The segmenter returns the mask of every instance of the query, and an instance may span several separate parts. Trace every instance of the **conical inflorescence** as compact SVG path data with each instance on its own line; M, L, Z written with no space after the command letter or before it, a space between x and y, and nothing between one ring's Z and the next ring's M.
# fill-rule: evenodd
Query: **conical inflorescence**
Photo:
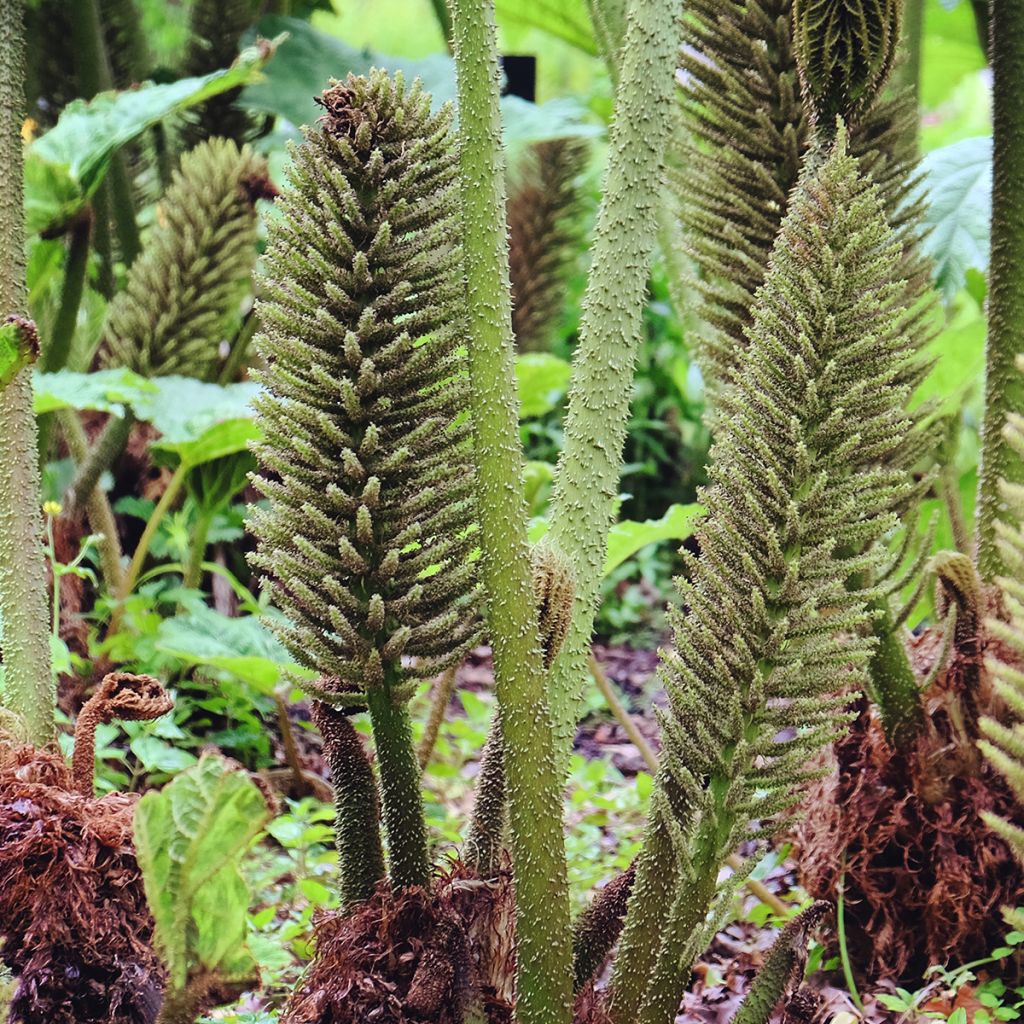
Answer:
M697 354L710 391L724 387L743 360L754 295L764 280L770 254L813 133L803 100L793 28L794 0L693 0L686 10L680 75L684 125L687 135L681 170L672 174L689 252L699 276L695 282L702 329ZM915 250L920 206L909 199L916 159L915 134L916 104L909 92L871 102L849 128L849 149L881 189L881 200L891 226L904 234L903 244L914 264L903 276L916 281L921 270Z
M111 303L102 339L108 361L147 376L182 374L205 378L216 365L228 325L240 316L239 304L248 291L256 257L257 225L256 200L274 195L265 158L228 140L217 139L201 144L183 156L180 168L157 209L157 222L138 259L132 265L126 286Z
M462 330L463 281L451 111L431 112L429 94L378 72L332 85L319 100L326 112L293 153L291 183L270 226L257 349L267 364L256 412L265 437L256 449L262 470L257 483L270 505L252 512L251 525L259 543L253 564L264 572L285 619L274 628L297 662L334 681L317 695L339 706L370 705L394 879L403 884L426 884L428 871L419 796L419 777L405 703L419 681L454 663L478 635L470 429L463 412L467 385Z
M879 191L846 150L845 132L840 131L833 151L800 181L753 308L744 368L720 397L721 411L703 503L707 508L688 582L680 582L684 610L673 615L674 648L664 654L663 673L669 696L659 781L617 971L613 1004L615 1022L637 1018L645 1024L669 1020L679 1003L686 964L699 951L708 906L714 902L719 864L743 841L769 833L795 802L812 771L807 762L842 731L849 691L864 687L871 646L867 582L884 562L885 542L914 483L897 456L914 427L904 408L921 363L900 277L901 246L886 221ZM678 872L674 876L656 861L674 851Z

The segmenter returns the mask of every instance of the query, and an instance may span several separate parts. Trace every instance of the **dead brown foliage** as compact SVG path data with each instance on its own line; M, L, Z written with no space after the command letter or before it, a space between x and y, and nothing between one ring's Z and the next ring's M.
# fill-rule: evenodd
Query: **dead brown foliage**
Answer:
M994 710L981 659L992 650L992 641L976 635L958 637L948 662L924 695L926 727L911 749L899 753L889 746L874 708L863 699L849 733L834 746L832 770L809 795L797 839L802 882L813 897L834 898L842 882L845 891L847 936L856 965L869 977L918 981L929 964L961 963L984 956L1001 941L1006 929L1000 908L1020 902L1024 873L1004 842L982 822L980 812L989 811L1024 826L1024 811L1001 779L977 754L977 716ZM926 677L942 650L940 630L932 630L915 639L910 654L919 677Z
M76 792L70 772L59 755L26 747L0 754L0 932L3 936L2 960L16 976L17 986L10 1008L10 1024L152 1024L159 1011L163 972L151 946L153 926L131 840L135 795L112 794L99 799Z

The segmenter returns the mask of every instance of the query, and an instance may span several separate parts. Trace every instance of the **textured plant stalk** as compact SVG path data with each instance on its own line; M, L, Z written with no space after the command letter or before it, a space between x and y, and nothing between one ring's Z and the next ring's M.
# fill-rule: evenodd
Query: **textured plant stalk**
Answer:
M492 721L483 752L475 789L473 810L464 847L464 858L483 879L493 877L499 869L506 819L504 756L500 714L496 714Z
M595 229L593 251L565 424L566 444L558 465L551 503L549 539L571 562L576 581L576 599L568 636L551 670L550 691L560 769L564 770L574 734L609 530L614 519L635 360L642 339L642 317L650 261L656 241L663 180L662 167L667 142L676 118L672 95L679 37L679 5L669 0L636 1L629 9L614 121L610 131L608 165L602 202Z
M0 616L5 624L2 654L5 676L5 707L17 716L25 739L41 747L54 738L55 687L51 667L45 559L41 539L41 505L36 423L33 408L31 369L25 368L0 393ZM21 125L24 112L24 52L23 3L17 0L0 4L0 173L4 186L0 193L0 316L23 313L25 306L23 179Z
M999 0L991 5L990 23L991 39L990 50L994 75L993 98L993 177L985 398L978 500L978 567L983 580L990 582L997 576L1008 574L1008 566L998 544L997 521L1006 514L1006 504L1000 493L1000 478L1012 485L1024 483L1024 462L1002 435L1008 413L1024 411L1024 378L1015 368L1015 357L1024 350L1024 207L1020 204L1024 189L1024 4Z
M339 894L343 907L349 907L370 897L377 883L386 876L380 836L378 791L372 770L358 734L347 716L341 711L319 701L313 701L311 708L312 717L324 740L324 753L331 770L335 807L335 838L339 859Z
M876 598L870 606L875 617L873 630L877 641L869 663L872 697L879 709L887 739L896 750L908 750L924 727L924 713L919 685L910 663L903 640L903 626L895 627L888 601L884 598Z
M482 559L481 577L484 589L503 734L516 895L518 1024L569 1024L572 987L572 958L567 876L562 829L562 785L546 691L526 527L527 510L520 483L522 467L512 342L498 70L493 0L453 0L453 15L459 103L465 263L467 279L467 330Z
M115 595L123 593L124 585L123 553L113 511L106 493L100 487L93 487L84 504L91 530L100 535L99 548L102 574L108 592ZM58 414L62 430L72 458L80 465L89 455L88 438L75 410L67 409Z
M405 702L397 701L386 684L368 688L367 697L380 773L384 828L388 844L391 882L397 888L416 886L428 888L430 881L430 862L428 857L426 831L420 788L420 769L415 755L410 718Z
M78 465L65 499L66 506L70 509L84 508L95 489L102 474L111 468L125 449L135 420L134 414L126 408L123 416L112 415L97 438Z

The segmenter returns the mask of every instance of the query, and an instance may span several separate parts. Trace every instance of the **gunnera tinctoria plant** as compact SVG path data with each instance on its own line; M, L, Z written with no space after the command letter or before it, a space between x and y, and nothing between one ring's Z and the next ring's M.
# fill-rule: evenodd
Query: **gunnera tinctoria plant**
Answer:
M663 720L663 749L651 814L613 981L612 1015L617 1024L664 1024L679 1007L688 965L704 946L732 892L718 885L719 866L742 842L773 834L815 770L807 763L842 731L848 692L865 686L871 648L866 582L885 561L886 539L913 484L908 471L888 465L913 425L904 411L912 368L919 360L898 275L900 244L887 224L879 191L848 152L842 128L827 158L813 165L794 194L754 307L744 365L733 386L723 391L704 504L708 508L688 581L680 581L684 610L673 614L674 646L663 657L669 709Z
M266 363L256 414L266 437L255 449L262 468L256 483L270 504L252 511L251 526L259 542L253 565L266 573L276 603L287 618L274 627L293 658L322 677L312 691L324 702L350 711L368 706L373 728L392 881L396 887L428 885L430 873L416 759L406 705L417 684L458 660L477 635L470 425L464 417L466 382L461 332L462 273L451 109L432 114L428 94L376 72L332 85L319 99L325 113L293 152L291 182L270 225L257 349Z

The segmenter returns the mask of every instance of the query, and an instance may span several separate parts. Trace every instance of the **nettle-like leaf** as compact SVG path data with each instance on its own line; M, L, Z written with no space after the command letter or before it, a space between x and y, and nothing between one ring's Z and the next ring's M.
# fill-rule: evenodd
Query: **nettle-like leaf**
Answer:
M220 757L207 754L162 789L145 794L135 812L135 845L155 926L155 942L168 970L168 999L185 992L190 983L210 974L227 983L249 981L258 975L257 964L245 946L249 893L239 867L241 857L271 817L264 795L247 774Z
M838 115L851 120L869 107L887 79L895 58L899 41L903 0L793 0L794 39L799 59L805 97L820 126L829 127Z
M238 304L247 290L256 255L256 200L274 195L265 160L246 147L239 148L232 142L215 138L187 153L158 209L156 226L130 271L126 287L110 304L103 339L108 361L147 376L181 373L202 377L215 365L228 322L238 315Z
M886 223L879 189L860 172L841 131L835 150L796 190L755 304L745 368L720 396L721 414L710 459L709 484L700 498L708 513L696 532L700 556L689 558L689 580L679 582L684 608L670 615L675 642L662 658L670 709L663 719L663 750L647 847L641 857L633 901L662 917L661 922L630 912L622 970L628 976L644 929L663 934L664 948L642 1004L645 1024L679 998L669 971L679 974L679 958L697 953L708 904L713 902L719 865L741 842L773 832L815 771L807 762L842 731L850 691L864 687L872 643L865 585L884 563L885 541L914 486L903 452L913 445L914 423L904 410L921 362L912 328L915 312L904 305L900 242ZM660 837L677 858L678 882L655 860Z
M455 662L478 635L469 425L463 415L467 384L460 309L463 299L455 149L452 144L450 108L433 114L427 93L379 72L335 84L321 96L325 114L294 153L290 187L278 202L280 216L270 224L257 348L268 366L259 376L267 390L254 401L265 439L254 447L263 470L256 483L269 500L269 508L252 510L250 523L260 545L252 563L266 573L275 600L289 621L273 627L298 662L336 681L335 703L362 704L368 691L383 686L395 700L409 696L416 682Z
M696 352L710 391L724 387L743 360L754 294L763 282L770 253L800 173L801 162L812 136L801 94L792 27L794 0L696 0L687 6L681 62L683 120L688 132L679 170L670 171L670 185L677 194L689 251L700 274L695 283L703 327ZM913 282L925 273L917 254L921 199L910 200L917 158L914 127L918 111L913 96L905 91L871 105L850 129L849 148L878 185L889 224L901 234L908 264L900 274Z

